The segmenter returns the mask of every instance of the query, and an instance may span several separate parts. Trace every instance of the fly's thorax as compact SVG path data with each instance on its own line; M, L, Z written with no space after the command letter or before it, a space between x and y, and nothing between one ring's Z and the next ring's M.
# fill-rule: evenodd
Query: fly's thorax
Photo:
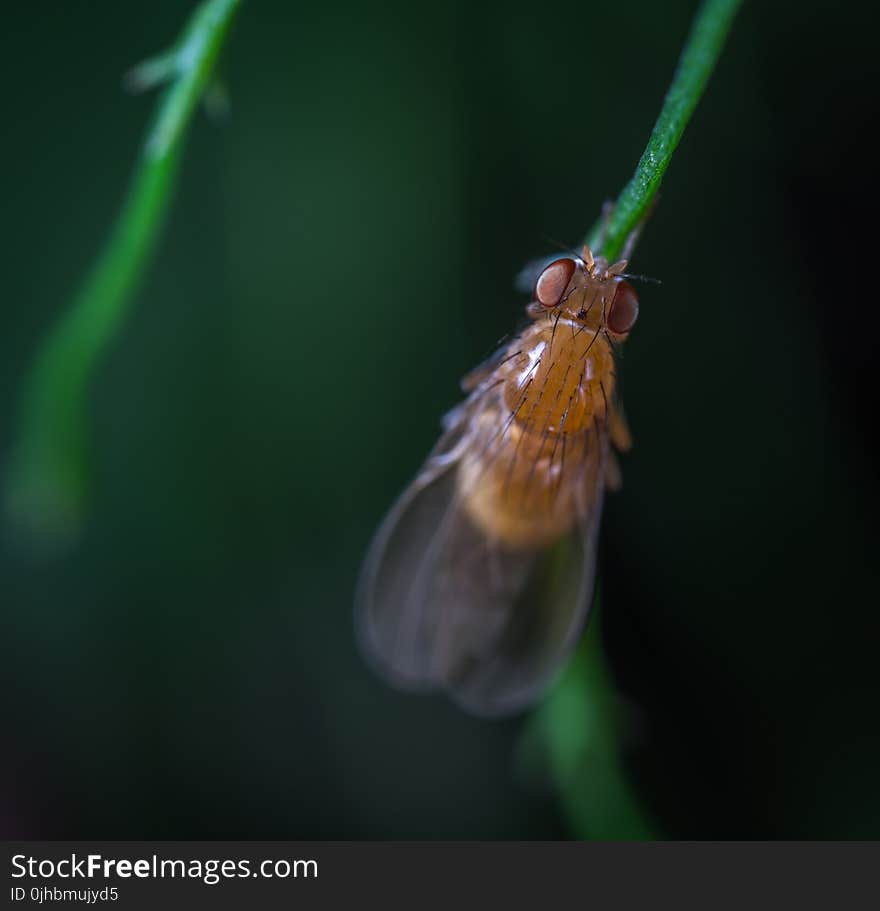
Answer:
M572 319L555 318L537 322L524 331L517 343L519 353L509 361L503 389L504 405L508 408L512 423L522 431L540 438L563 433L574 434L590 428L596 421L604 422L614 389L615 376L613 352L607 339L599 328L591 328Z

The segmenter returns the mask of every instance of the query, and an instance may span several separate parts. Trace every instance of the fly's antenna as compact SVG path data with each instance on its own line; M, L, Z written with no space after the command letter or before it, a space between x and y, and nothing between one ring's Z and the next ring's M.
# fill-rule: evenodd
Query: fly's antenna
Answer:
M660 279L648 276L638 274L626 273L619 273L616 277L642 282L647 284L662 285L662 281Z
M636 244L648 220L653 213L661 197L657 193L651 201L643 214L629 235L626 239L623 249L620 255L622 259L630 260Z

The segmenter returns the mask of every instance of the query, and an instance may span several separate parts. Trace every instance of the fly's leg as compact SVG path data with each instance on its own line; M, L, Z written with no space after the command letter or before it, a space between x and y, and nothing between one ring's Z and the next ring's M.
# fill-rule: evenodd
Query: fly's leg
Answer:
M627 238L620 256L620 259L628 261L632 258L632 253L637 242L646 223L653 213L657 203L659 196L655 196L642 216Z
M490 359L477 366L462 377L460 385L464 392L472 392L479 387L479 385L489 378L497 366L497 362L494 362Z
M606 200L603 204L600 219L600 225L597 238L596 249L597 253L601 253L604 249L605 243L607 239L608 229L615 204L613 200Z
M632 446L632 438L630 430L621 406L618 402L614 402L609 409L608 418L608 425L609 433L612 443L617 451L622 452L626 452L630 450Z
M460 384L463 391L470 393L475 391L484 383L490 379L497 369L523 352L519 350L510 350L516 347L512 342L501 346L486 359L470 371L461 379Z
M620 489L622 485L622 475L619 461L613 451L609 451L606 458L605 473L605 486L608 491L614 492Z
M620 256L620 260L627 262L631 259L632 253L644 226L647 216L645 216L630 233L627 238Z

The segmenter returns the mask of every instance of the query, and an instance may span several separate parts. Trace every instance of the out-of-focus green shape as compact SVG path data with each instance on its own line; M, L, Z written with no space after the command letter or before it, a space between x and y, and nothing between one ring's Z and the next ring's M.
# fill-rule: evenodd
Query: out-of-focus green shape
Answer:
M562 796L562 808L574 836L581 839L614 840L644 840L658 837L628 778L622 763L620 737L625 709L621 704L602 653L599 618L594 615L583 639L559 680L534 715L527 736L532 743L539 742L546 757L554 786Z
M600 221L589 233L587 242L594 251L600 250L610 262L620 255L630 235L648 215L667 167L714 68L742 0L705 0L697 12L671 84L647 145L634 174L617 199L604 232Z
M17 529L39 539L53 541L70 537L81 525L87 497L88 475L88 403L90 384L101 355L119 331L157 239L171 201L186 130L195 109L209 84L215 64L240 0L206 0L196 9L172 50L135 68L128 80L133 88L147 88L168 82L145 140L125 202L100 257L73 301L48 334L25 381L18 432L8 476L7 507Z
M562 797L563 808L575 836L587 839L649 839L657 836L642 809L622 766L619 738L619 699L603 657L598 627L595 617L586 636L554 689L538 710L533 721L548 751L552 777ZM673 153L706 86L742 0L706 0L699 8L657 121L632 179L618 197L607 224L600 220L587 237L589 245L612 261L619 256L632 232L638 228L648 214ZM534 740L534 727L529 733Z

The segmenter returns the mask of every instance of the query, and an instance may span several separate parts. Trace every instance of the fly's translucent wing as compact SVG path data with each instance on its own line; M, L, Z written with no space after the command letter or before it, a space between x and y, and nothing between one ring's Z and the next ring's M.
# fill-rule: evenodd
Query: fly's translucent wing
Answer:
M465 507L459 484L460 457L470 444L465 424L468 415L463 409L447 427L447 433L417 479L396 503L377 533L362 574L357 601L358 626L364 650L374 665L397 686L408 689L445 689L468 711L485 716L497 716L520 710L533 701L554 676L578 639L592 598L596 544L603 485L603 469L590 471L583 502L588 503L574 529L553 545L539 550L507 546L475 525ZM600 468L604 468L605 438L595 440L603 449Z

